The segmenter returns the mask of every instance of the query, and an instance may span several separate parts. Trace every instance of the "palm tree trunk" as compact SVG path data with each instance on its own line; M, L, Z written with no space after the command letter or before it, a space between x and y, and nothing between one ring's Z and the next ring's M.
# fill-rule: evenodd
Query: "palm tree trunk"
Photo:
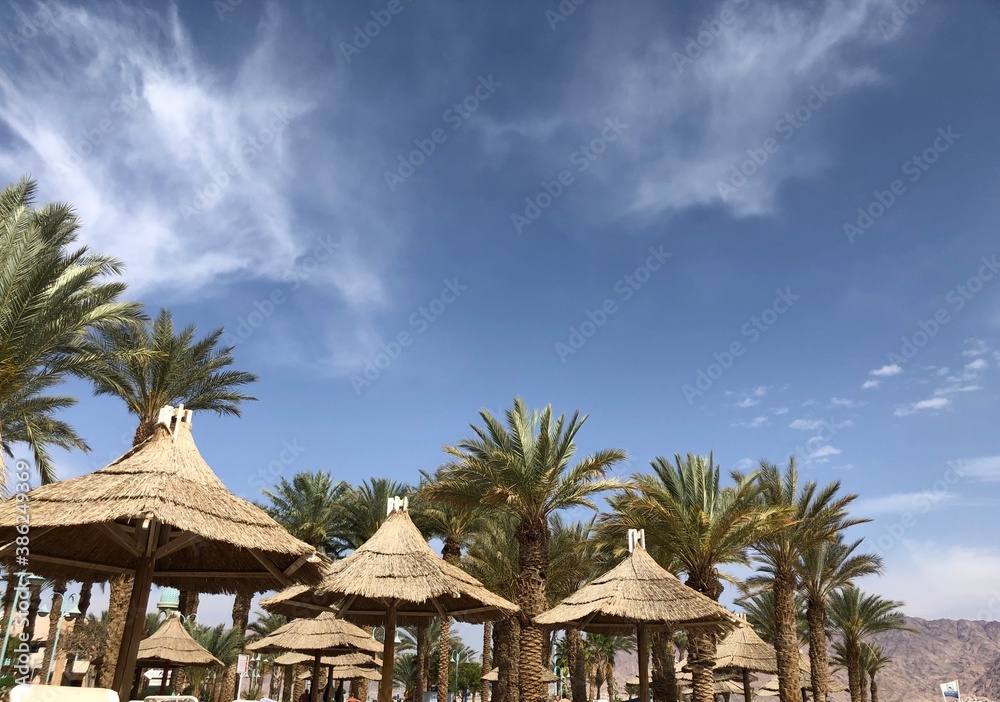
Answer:
M297 700L293 699L295 679L294 681L295 666L284 666L284 675L282 689L281 702L297 702Z
M572 702L587 702L587 682L586 659L581 631L573 629L566 632L568 647Z
M110 581L109 586L110 593L109 598L107 629L107 640L103 656L103 660L97 686L104 688L112 688L117 664L117 658L124 631L126 617L134 579L130 574L114 576Z
M520 622L515 616L495 622L494 627L496 637L495 656L496 664L499 669L498 680L494 689L493 702L519 702L519 654L520 650L519 637Z
M13 604L15 594L19 580L17 572L12 570L8 570L6 581L6 585L2 602L3 611L2 630L6 632L11 617L13 613Z
M49 627L45 651L40 671L40 677L42 684L50 684L47 675L54 651L56 634L62 621L61 614L64 596L67 584L65 580L59 580L54 583L53 590L53 595L49 617Z
M300 674L300 666L297 665L292 666L293 672L293 678L294 682L292 690L292 702L298 702L304 692L305 686L305 680L299 678ZM366 698L358 698L365 702Z
M826 702L827 698L828 678L828 658L826 628L826 606L824 601L810 599L807 606L807 616L809 631L809 647L811 674L811 681L814 702Z
M368 698L369 681L364 678L358 678L356 679L352 679L350 686L351 695L362 702L366 702ZM391 672L384 665L382 669L391 675Z
M669 629L665 629L650 632L650 644L652 664L652 696L654 702L677 702L677 689L673 635L673 631Z
M484 623L484 631L482 655L482 669L484 674L492 669L492 623L488 621ZM488 683L481 683L481 702L490 702L490 688Z
M516 584L517 603L520 607L521 641L519 672L520 702L547 702L546 690L542 680L545 631L534 624L534 617L547 609L546 588L546 574L548 563L549 528L546 519L525 518L519 523L516 535L519 547L519 571Z
M692 673L692 702L714 702L714 669L716 653L716 639L714 634L709 631L695 629L688 633L688 665ZM685 584L717 602L724 589L713 570L706 572L690 573Z
M37 621L38 611L41 605L41 584L31 587L31 595L28 610L28 617L25 628L29 642L33 639Z
M799 666L799 654L797 630L797 614L794 599L795 580L791 572L779 572L775 575L773 586L775 601L776 635L775 646L778 670L780 702L799 702L801 685Z
M871 702L879 702L878 695L878 686L876 681L876 677L873 672L870 677L870 688Z
M845 641L845 650L849 683L849 688L852 702L863 702L861 689L860 652L860 646L857 642L849 641Z
M861 702L868 702L868 676L864 671L859 675L860 691L860 698Z
M235 597L232 613L233 627L244 638L249 620L249 616L253 594L238 593ZM226 667L223 678L222 690L224 695L234 694L233 699L238 699L236 664L235 662ZM237 653L243 653L243 640L237 646Z
M78 608L80 612L79 619L81 620L85 620L91 603L93 586L93 582L85 582L81 584L78 602Z
M438 691L438 702L447 702L448 698L449 682L450 631L450 617L442 617L440 623L440 633L438 653L438 679L437 683Z
M416 678L413 691L413 698L415 702L422 702L424 693L427 689L429 670L428 631L429 627L429 621L423 620L416 626Z

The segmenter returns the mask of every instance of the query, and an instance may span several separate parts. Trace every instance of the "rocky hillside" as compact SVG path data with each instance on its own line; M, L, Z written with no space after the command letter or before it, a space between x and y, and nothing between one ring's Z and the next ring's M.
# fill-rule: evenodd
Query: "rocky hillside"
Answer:
M907 618L907 624L920 633L894 633L879 640L894 662L879 676L880 702L941 702L940 683L958 679L964 698L1000 701L1000 621L930 620ZM637 662L634 654L619 654L616 665L616 676L621 682L637 674ZM849 694L832 695L832 700L849 700ZM836 676L846 682L846 675L841 671Z

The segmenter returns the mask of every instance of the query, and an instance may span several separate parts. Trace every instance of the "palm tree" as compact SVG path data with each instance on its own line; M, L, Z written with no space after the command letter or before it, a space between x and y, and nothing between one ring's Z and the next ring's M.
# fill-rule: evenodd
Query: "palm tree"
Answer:
M427 486L427 497L470 509L478 507L513 515L517 518L516 536L519 556L516 595L521 626L519 680L521 702L544 702L546 695L542 680L547 633L533 623L533 618L547 608L546 579L549 557L549 519L552 514L569 507L586 506L597 511L591 496L617 485L605 479L608 468L626 459L627 453L617 449L601 450L571 465L576 451L575 437L587 419L577 412L567 421L564 415L554 418L550 405L540 411L529 411L521 398L515 398L513 407L506 411L506 426L486 410L479 411L484 427L472 426L474 436L444 450L456 460L440 469L434 483Z
M765 590L737 599L736 603L744 610L748 623L763 640L773 646L778 634L776 623L775 597L773 591ZM795 607L796 611L796 639L799 647L809 641L809 631L805 608L805 603L801 597L796 595Z
M404 687L403 699L412 699L418 682L418 672L417 655L414 653L401 653L396 655L393 666L393 681L402 684Z
M792 456L784 473L774 464L761 460L757 478L763 506L787 515L791 522L786 527L772 532L755 543L761 574L747 580L750 587L771 588L775 596L776 636L774 643L777 656L780 702L798 702L801 686L796 621L795 593L797 584L796 568L803 551L836 539L839 533L850 527L870 520L848 518L847 507L858 495L837 496L841 484L837 480L820 490L814 480L800 485L795 460ZM824 671L817 671L822 679Z
M69 375L91 379L108 359L100 346L94 344L94 335L110 334L119 327L135 327L142 317L140 304L120 301L126 283L109 278L120 275L123 266L116 259L89 252L86 247L75 248L81 226L70 205L62 203L33 207L38 185L32 180L24 179L0 191L0 451L10 455L12 443L24 442L29 446L43 483L56 480L48 447L88 448L70 426L53 418L57 411L75 403L73 397L51 396L46 392ZM0 487L6 487L6 473L0 476Z
M111 358L100 373L93 374L95 394L113 396L122 400L129 412L137 418L138 425L133 438L133 446L137 446L152 435L160 409L166 405L184 404L190 410L207 410L222 415L241 416L241 403L257 399L242 392L241 387L258 380L251 372L228 370L234 361L232 347L220 347L219 342L224 332L220 327L201 339L196 339L197 329L192 325L175 332L171 313L164 308L152 323L136 327L120 326L108 331L98 340ZM124 626L132 582L131 575L112 577L109 607L109 646L100 686L110 687ZM184 615L191 615L191 604L196 603L196 593L181 592Z
M635 636L617 636L601 634L587 634L585 645L589 650L594 663L597 667L597 694L600 695L600 689L602 682L606 682L608 687L608 698L611 702L615 702L617 698L614 677L614 668L616 657L619 652L630 653L635 651L637 644Z
M334 481L330 473L319 471L315 472L302 472L295 474L290 482L283 476L272 490L261 490L269 504L261 505L266 512L294 536L333 558L340 558L348 547L343 537L344 499L349 487L345 481Z
M676 453L673 463L661 456L652 461L652 474L634 474L622 492L610 499L614 512L606 518L619 530L629 527L645 529L649 552L677 561L663 566L678 568L685 572L688 586L717 601L724 590L718 566L732 564L749 565L750 548L758 539L774 530L778 524L772 511L762 507L757 499L758 491L754 477L731 473L732 485L723 487L720 468L716 465L712 453L707 457L688 454L685 459ZM712 702L714 691L714 667L716 644L713 634L703 631L690 631L689 636L688 666L692 669L693 701Z
M892 662L892 658L886 655L882 646L865 642L862 646L861 666L862 668L862 677L867 676L870 683L870 702L879 702L878 695L878 687L876 676Z
M839 538L834 542L825 541L803 551L796 566L796 572L801 590L805 597L809 634L811 681L814 702L826 702L828 676L827 643L827 599L832 591L850 585L856 579L881 572L883 562L880 556L855 552L861 544L861 539L849 544Z
M225 665L232 665L235 661L243 642L243 633L234 628L228 629L222 624L212 627L194 622L189 620L185 625L188 632L196 642L205 648ZM202 692L203 687L207 684L205 679L209 670L205 668L195 668L189 682L193 688L195 697L205 698L210 696L214 699L225 699L224 693L219 689L223 679L218 675L210 686L214 689L211 694L207 695Z
M247 626L248 635L246 640L250 641L265 637L288 622L286 616L268 612L256 612L256 619ZM285 666L283 687L284 697L288 697L294 685L294 674L297 666ZM272 677L271 688L277 685L273 662L271 666Z
M828 599L830 620L834 629L840 636L843 649L843 663L847 669L852 702L862 702L862 677L864 673L861 665L862 645L871 636L890 631L916 631L906 625L904 615L899 610L904 602L884 599L877 595L864 593L854 586L848 586L831 593Z

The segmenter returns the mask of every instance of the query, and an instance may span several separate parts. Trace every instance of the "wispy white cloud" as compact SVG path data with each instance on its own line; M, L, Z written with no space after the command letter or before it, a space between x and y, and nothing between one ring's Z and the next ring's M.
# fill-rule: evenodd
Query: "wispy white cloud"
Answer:
M977 338L968 338L964 343L966 348L963 351L963 355L968 356L979 356L988 353L989 349L988 345L983 339Z
M955 469L961 476L975 479L987 482L996 482L1000 481L1000 455L994 456L985 456L969 459L961 459L953 462Z
M798 430L811 431L821 428L825 423L821 420L801 419L801 418L792 421L789 426L790 428Z
M863 403L851 399L838 397L832 397L829 404L833 407L853 408L862 405Z
M957 495L950 492L927 491L921 491L891 494L885 496L859 499L852 503L852 511L864 515L870 515L919 511L924 512L939 504L953 502L957 499Z
M766 416L757 416L750 420L732 422L731 427L750 428L759 428L765 426L769 421Z
M842 450L835 447L829 444L825 444L820 446L806 456L806 460L810 462L824 463L829 461L829 458L841 454Z
M774 415L779 416L788 414L790 410L786 407L778 407L771 410Z
M908 416L924 410L935 410L942 409L950 405L951 401L947 398L943 397L934 397L909 404L903 407L897 408L894 412L894 416Z
M985 359L981 358L977 358L976 360L970 362L965 365L965 371L980 371L984 370L988 367L988 363Z
M884 365L879 368L869 371L869 375L877 377L889 377L901 374L903 373L903 368L896 364L887 364L889 365Z
M861 385L862 389L872 389L878 387L882 382L878 380L871 379L866 381Z

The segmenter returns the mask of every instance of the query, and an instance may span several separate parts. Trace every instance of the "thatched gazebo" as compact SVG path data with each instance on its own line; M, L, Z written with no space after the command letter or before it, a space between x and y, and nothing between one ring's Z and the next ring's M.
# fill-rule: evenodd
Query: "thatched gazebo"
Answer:
M195 641L184 627L178 614L174 613L169 616L153 634L140 642L136 662L136 675L144 668L162 667L163 671L161 679L160 694L164 693L168 671L174 666L195 667L222 666L223 664L206 649Z
M31 516L30 569L40 575L56 579L101 582L121 573L135 577L112 686L122 699L128 699L152 583L203 593L257 592L321 579L314 548L296 539L258 507L231 494L200 455L191 434L191 412L164 406L151 437L106 467L83 476L39 487L25 494ZM6 500L0 506L0 556L10 564L15 556L20 501Z
M398 498L389 499L386 519L373 536L350 555L327 568L321 584L311 592L309 588L295 588L261 600L261 606L271 611L292 616L333 608L339 617L364 625L384 626L383 660L390 671L394 658L394 638L397 624L417 624L431 617L453 617L459 621L479 623L518 612L516 605L486 589L480 582L459 568L448 563L434 552L412 521L407 511L407 500ZM392 690L392 675L384 675L379 685L378 702L390 702Z
M364 630L329 613L323 613L313 619L295 619L262 638L247 645L246 649L250 651L269 652L294 652L307 654L313 658L311 700L317 702L319 673L323 656L333 654L378 653L382 647ZM354 667L359 667L364 661L356 659Z
M756 672L774 674L778 673L776 651L760 637L742 617L740 626L730 632L724 640L718 644L716 652L716 669L741 671L743 688L742 693L747 701L751 700L751 687L750 672Z
M675 576L657 564L646 551L643 530L628 530L630 555L614 568L581 588L551 609L536 616L535 623L548 628L577 628L588 631L626 635L635 631L638 645L640 702L647 702L649 698L649 656L646 629L666 626L690 629L705 627L722 630L735 626L737 620L730 612L713 600L685 585Z

